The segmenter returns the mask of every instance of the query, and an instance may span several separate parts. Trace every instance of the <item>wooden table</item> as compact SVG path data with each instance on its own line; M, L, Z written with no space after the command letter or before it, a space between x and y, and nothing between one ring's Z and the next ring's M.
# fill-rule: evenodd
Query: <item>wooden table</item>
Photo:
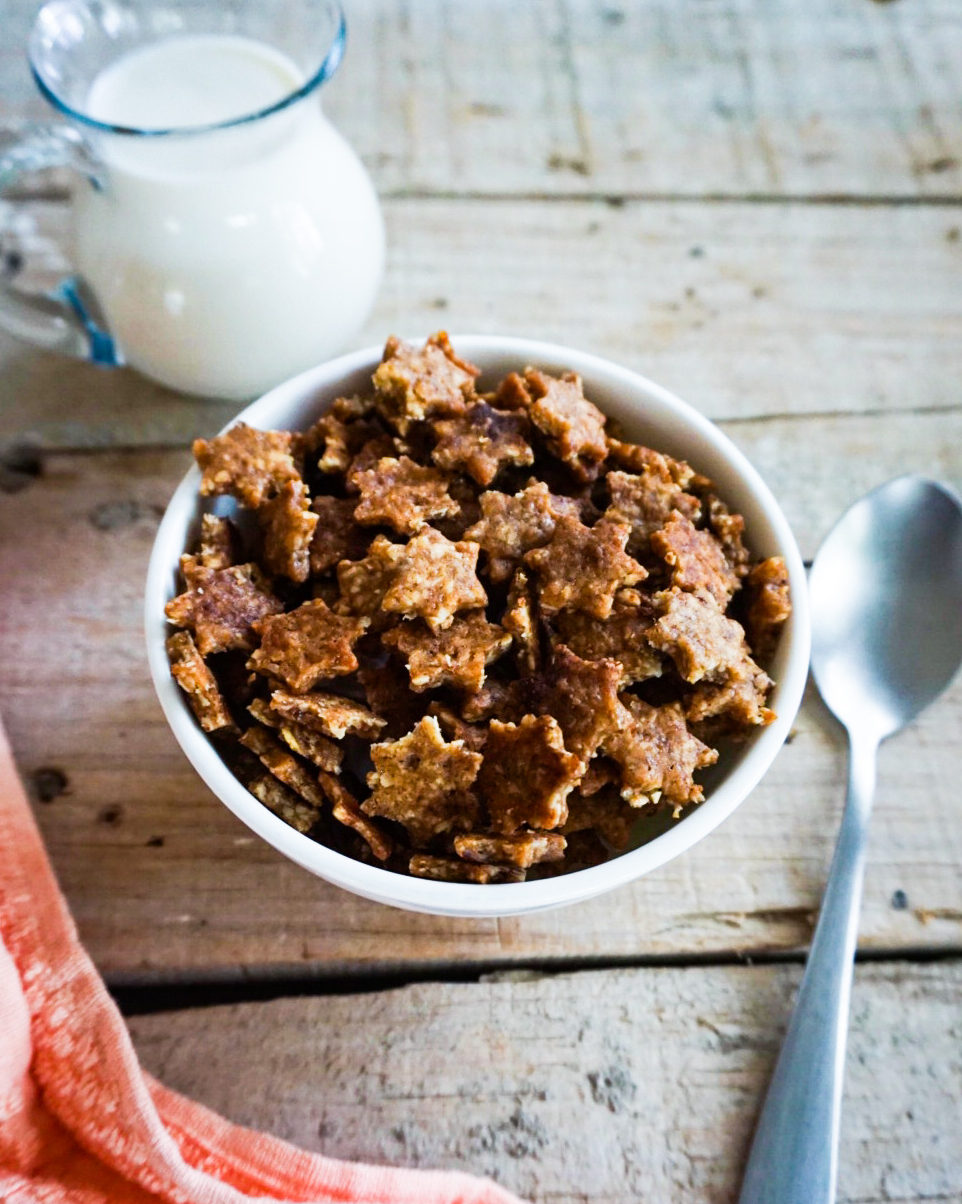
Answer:
M412 915L364 902L308 876L252 836L203 787L172 740L150 687L140 629L143 574L159 515L188 462L188 441L225 423L235 407L178 398L125 372L108 373L33 352L0 335L0 440L3 446L0 705L55 866L88 947L123 1005L144 1063L168 1083L239 1119L336 1156L483 1172L536 1201L732 1201L754 1119L788 1013L840 816L844 757L840 734L812 697L764 784L710 840L632 887L566 912L474 923ZM350 6L351 50L327 107L368 163L382 194L391 243L388 278L358 347L394 331L508 331L572 344L636 367L694 402L746 451L776 492L808 557L841 509L873 484L912 469L962 484L962 9L954 0L645 0L488 1L375 0ZM841 1158L841 1201L962 1200L962 804L962 687L960 683L882 754L856 971ZM33 2L0 0L2 114L40 112L18 54ZM63 181L52 178L30 200L40 237L65 224Z

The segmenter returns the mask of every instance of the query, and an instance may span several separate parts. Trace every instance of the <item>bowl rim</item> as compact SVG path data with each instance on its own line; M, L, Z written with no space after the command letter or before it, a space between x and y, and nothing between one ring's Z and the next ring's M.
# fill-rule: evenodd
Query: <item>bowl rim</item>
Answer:
M714 423L678 396L639 373L599 356L563 345L513 336L451 335L458 353L477 360L516 355L518 365L534 362L575 371L584 378L590 395L593 377L656 405L705 439L723 457L762 511L788 569L793 611L785 636L789 646L776 683L777 719L751 737L751 745L721 783L682 820L647 843L596 866L545 879L509 884L448 883L410 877L353 859L299 833L254 798L222 761L208 736L198 726L186 698L171 676L165 645L170 628L163 612L189 524L197 513L200 472L193 464L171 497L155 537L146 577L144 615L149 668L160 705L179 746L207 786L245 825L289 859L318 876L363 897L406 910L468 918L490 918L526 913L582 901L622 886L658 868L695 845L728 818L756 787L786 739L802 700L808 672L811 639L806 574L796 540L774 496L747 457ZM271 424L265 419L278 405L293 405L312 396L335 398L339 381L381 361L381 343L327 361L283 382L239 411L221 430L242 421L265 430Z

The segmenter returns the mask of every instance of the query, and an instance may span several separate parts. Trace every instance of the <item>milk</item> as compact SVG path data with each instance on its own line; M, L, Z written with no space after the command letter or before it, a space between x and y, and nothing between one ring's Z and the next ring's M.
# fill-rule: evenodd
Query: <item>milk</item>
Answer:
M372 305L383 268L384 233L376 195L358 158L325 118L312 95L273 114L212 131L203 128L258 112L285 99L305 82L296 65L278 51L251 39L218 35L180 35L154 43L119 58L93 80L84 109L97 120L141 130L174 129L179 132L161 136L106 134L95 147L105 164L105 187L82 186L75 198L75 251L79 270L92 288L126 362L150 376L188 392L245 399L328 357L358 330Z

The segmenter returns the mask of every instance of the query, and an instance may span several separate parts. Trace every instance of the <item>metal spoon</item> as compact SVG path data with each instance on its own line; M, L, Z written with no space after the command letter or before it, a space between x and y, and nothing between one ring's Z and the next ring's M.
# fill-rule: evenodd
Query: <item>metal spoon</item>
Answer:
M845 513L820 547L809 577L813 631L812 674L825 703L849 732L850 750L848 791L839 837L797 1002L757 1127L743 1183L739 1204L833 1204L835 1194L845 1043L868 823L874 790L877 746L908 723L947 686L962 658L962 501L946 487L917 476L905 476L889 482L857 502Z

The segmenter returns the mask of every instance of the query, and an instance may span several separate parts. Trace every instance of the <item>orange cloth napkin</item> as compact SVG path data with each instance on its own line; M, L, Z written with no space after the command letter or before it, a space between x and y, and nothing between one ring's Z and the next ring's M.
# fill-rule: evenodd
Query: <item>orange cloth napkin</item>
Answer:
M366 1202L388 1204L518 1204L516 1198L487 1181L459 1173L391 1169L354 1164L304 1152L280 1140L232 1125L203 1107L167 1089L142 1071L120 1014L81 944L54 878L0 726L0 1201L8 1204L147 1204L158 1199L186 1204L240 1204L249 1200Z

